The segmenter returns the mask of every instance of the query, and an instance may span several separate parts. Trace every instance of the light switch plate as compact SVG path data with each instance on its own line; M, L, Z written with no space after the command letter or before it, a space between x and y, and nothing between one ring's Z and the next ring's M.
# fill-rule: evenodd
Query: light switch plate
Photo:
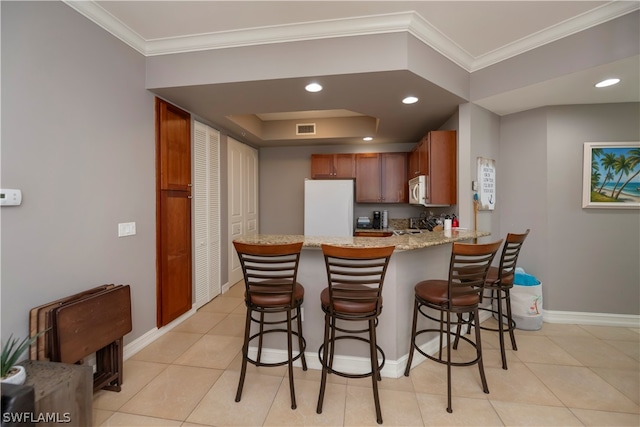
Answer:
M134 235L136 234L136 223L134 222L130 222L128 223L119 223L118 226L118 237L122 237Z

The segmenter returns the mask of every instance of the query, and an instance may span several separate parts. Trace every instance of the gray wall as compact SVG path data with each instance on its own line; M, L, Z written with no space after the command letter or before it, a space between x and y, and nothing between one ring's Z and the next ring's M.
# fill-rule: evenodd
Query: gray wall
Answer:
M2 157L1 184L3 188L17 188L23 191L23 204L17 207L2 207L1 264L1 305L2 337L28 335L28 311L33 307L105 283L131 284L134 329L127 342L155 328L155 173L154 98L145 88L145 58L62 2L2 2L1 6L2 102ZM118 223L136 221L137 235L123 238L117 238Z
M640 141L639 121L639 104L612 104L581 106L548 107L501 117L473 104L465 104L445 126L459 129L459 206L462 224L467 220L472 226L472 210L470 181L477 178L477 156L496 159L497 199L496 210L478 212L478 228L492 233L485 241L504 238L508 232L522 232L530 227L531 233L522 251L519 265L542 280L545 310L625 314L640 314L640 269L637 262L640 257L640 217L637 210L585 209L581 208L583 143L590 141ZM310 176L310 153L333 152L386 151L388 146L322 146L260 149L261 233L303 233L303 181ZM408 216L420 211L406 205L388 205L389 212L397 217ZM365 213L381 207L361 204L355 209Z
M531 234L523 249L520 265L537 276L543 282L544 309L562 311L629 314L640 314L640 217L638 210L582 209L582 171L584 142L640 141L640 106L636 103L552 107L544 108L507 116L501 118L500 165L498 180L498 202L500 206L500 230L503 235L512 229L531 228Z
M145 90L145 58L61 2L1 2L2 106L2 167L0 176L2 188L21 188L24 197L22 206L1 208L1 303L2 336L27 334L29 308L104 283L129 283L132 287L134 329L127 342L155 328L155 165L153 95ZM638 314L640 272L636 261L640 258L638 211L581 209L582 142L639 140L637 104L564 107L549 107L500 118L469 103L459 112L459 133L465 135L465 154L458 159L467 165L461 168L460 197L469 219L469 178L475 174L475 156L495 157L498 163L498 210L481 213L480 224L495 236L529 227L533 231L523 251L521 265L542 279L545 291L545 308L555 310ZM414 143L399 146L341 146L262 149L260 153L260 231L268 233L302 233L302 183L310 170L309 155L313 152L408 151ZM137 236L117 238L117 223L136 221ZM391 218L412 216L416 209L405 205L390 205ZM356 214L378 209L385 205L358 205Z

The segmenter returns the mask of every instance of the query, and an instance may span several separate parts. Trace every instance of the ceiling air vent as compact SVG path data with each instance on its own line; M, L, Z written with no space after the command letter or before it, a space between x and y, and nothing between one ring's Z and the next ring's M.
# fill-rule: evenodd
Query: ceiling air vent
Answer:
M316 124L314 123L307 123L305 124L296 124L296 135L315 135L316 133Z

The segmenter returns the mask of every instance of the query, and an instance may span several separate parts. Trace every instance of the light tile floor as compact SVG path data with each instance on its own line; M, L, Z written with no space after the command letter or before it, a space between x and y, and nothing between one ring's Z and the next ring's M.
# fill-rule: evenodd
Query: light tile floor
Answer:
M453 414L446 413L446 371L444 366L427 360L413 369L409 378L383 378L379 388L385 426L640 426L640 328L587 326L545 323L540 331L516 331L518 351L508 351L508 370L501 369L497 333L482 331L485 368L491 394L481 392L477 367L453 368ZM120 393L101 391L94 395L94 426L355 426L376 425L370 380L347 380L331 374L326 394L323 415L315 414L320 376L319 371L295 369L297 409L291 411L286 368L261 368L249 367L241 402L234 402L240 367L240 354L244 321L243 286L238 285L203 307L193 316L127 360L124 367L124 383Z

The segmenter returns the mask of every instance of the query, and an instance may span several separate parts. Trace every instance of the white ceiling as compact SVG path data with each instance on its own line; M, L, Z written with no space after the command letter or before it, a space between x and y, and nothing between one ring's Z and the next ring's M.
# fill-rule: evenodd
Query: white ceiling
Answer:
M231 49L239 47L308 40L401 32L408 32L466 71L472 74L532 50L640 9L637 1L309 1L66 1L69 5L147 56L215 49ZM245 88L241 85L211 85L196 92L174 88L158 93L180 104L196 114L228 128L234 134L242 131L223 118L230 114L261 114L261 120L282 120L282 114L304 110L348 110L376 117L380 121L378 142L408 142L424 131L425 124L436 126L450 115L452 105L465 101L455 96L435 92L429 97L433 100L442 98L442 109L408 118L397 127L385 126L385 122L399 119L396 105L367 109L366 104L381 104L380 100L364 100L364 107L352 101L358 89L357 82L375 76L377 86L382 82L390 87L402 87L408 76L401 72L380 74L363 72L355 81L347 80L340 96L316 108L303 102L278 103L278 110L269 109L267 102L247 97L243 105L233 105L233 111L214 111L204 98ZM536 83L493 94L473 102L500 115L551 105L615 102L640 102L639 61L637 55L541 80ZM276 84L271 80L258 87L254 82L250 90L272 98L280 91L292 91L291 84L300 85L300 79L283 79ZM597 91L592 88L597 78L614 75L623 79L623 84L606 91ZM252 135L243 135L256 145L265 145L264 141ZM425 81L425 86L432 90L434 85ZM638 39L629 41L638 45Z

